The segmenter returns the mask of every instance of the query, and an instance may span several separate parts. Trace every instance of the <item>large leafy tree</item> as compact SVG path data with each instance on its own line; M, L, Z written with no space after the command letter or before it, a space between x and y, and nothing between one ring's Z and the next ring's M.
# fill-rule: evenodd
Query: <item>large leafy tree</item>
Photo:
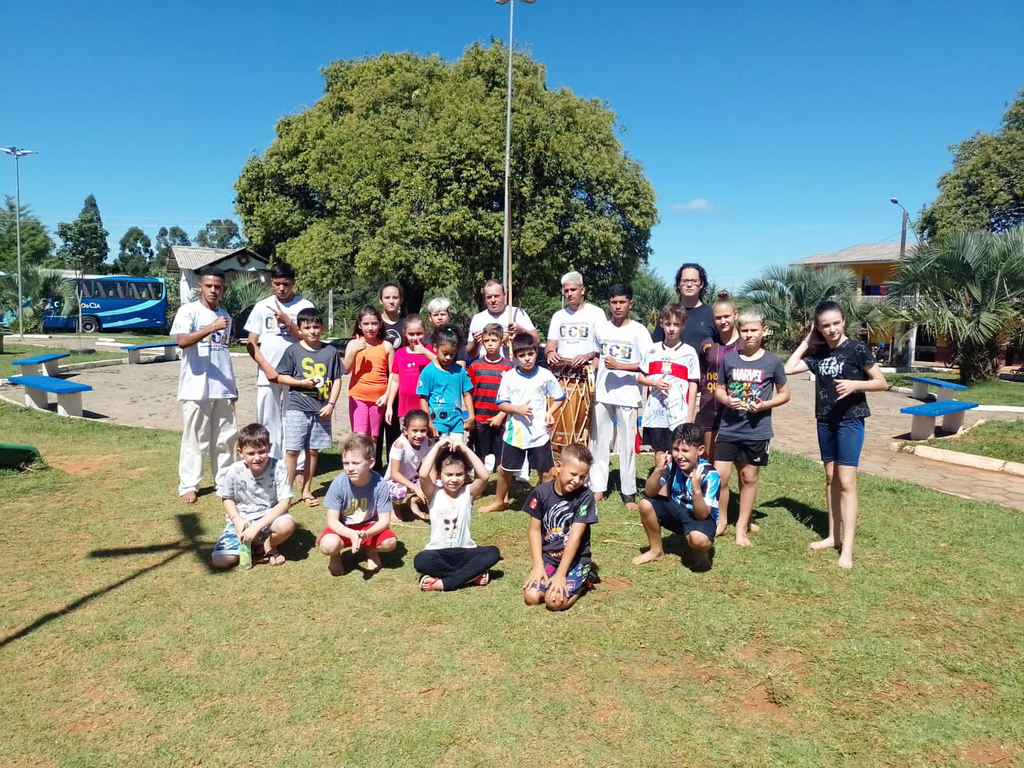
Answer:
M766 344L779 351L791 351L808 332L813 321L813 312L816 305L825 300L834 300L843 308L849 332L854 336L861 326L867 326L869 332L890 326L891 320L879 304L862 300L857 289L857 277L850 269L829 265L819 269L801 266L785 265L770 267L747 283L743 289L742 302L761 311L771 332Z
M901 262L895 280L894 292L905 298L907 319L924 327L935 337L945 338L954 349L962 383L994 377L998 374L1003 347L1024 325L1024 226L995 234L979 230L952 232L926 242L909 258Z
M57 233L62 242L57 254L62 266L88 273L97 273L101 271L105 260L109 252L107 241L108 232L104 229L96 199L92 194L85 199L83 208L79 216L74 222L58 224Z
M214 219L209 222L196 234L195 241L196 246L223 249L238 248L244 244L238 224L230 219Z
M150 264L154 254L149 236L140 227L134 226L129 228L119 242L119 253L112 266L113 271L118 274L124 274L136 276L144 276L150 273Z
M22 256L23 265L43 265L53 257L54 242L41 222L30 210L27 206L21 206L20 225ZM0 211L0 271L15 272L17 261L17 211L14 197L7 196L3 207Z
M496 42L489 47L474 44L454 63L407 53L335 62L324 70L325 94L314 107L278 122L276 139L262 157L251 157L236 185L237 209L253 247L296 264L305 284L323 288L343 286L355 274L371 280L396 279L406 287L408 305L416 307L426 290L449 285L477 296L483 279L501 276L503 216L504 114L508 49ZM657 221L653 190L638 164L627 156L615 135L616 117L600 100L576 98L568 89L547 89L544 67L524 54L514 56L511 217L514 301L529 286L557 294L559 276L572 267L582 272L592 291L631 277L648 256L649 229Z
M1003 116L1001 129L994 133L978 133L950 148L954 152L953 169L942 175L938 183L939 195L935 202L923 210L919 225L921 232L929 238L962 229L986 229L995 233L1024 224L1024 90Z
M191 241L187 233L181 227L173 226L169 228L163 226L158 231L155 242L155 254L150 266L150 273L156 275L162 275L166 270L172 246L191 246Z

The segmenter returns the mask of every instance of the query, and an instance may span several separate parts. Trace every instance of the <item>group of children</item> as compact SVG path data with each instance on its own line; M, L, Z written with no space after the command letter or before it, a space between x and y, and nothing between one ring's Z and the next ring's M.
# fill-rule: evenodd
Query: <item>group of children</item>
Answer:
M716 333L696 346L683 341L692 308L673 303L660 313L656 344L642 324L630 319L632 289L616 285L609 293L610 320L595 320L596 368L591 446L564 446L556 462L550 432L566 395L555 376L537 364L536 336L522 330L511 337L500 323L487 323L473 335L478 356L466 367L459 363L461 336L451 325L435 326L428 345L424 320L414 314L399 323L368 306L358 312L358 333L341 355L320 341L324 322L316 308L294 295L294 270L279 262L270 273L275 294L255 307L246 326L249 352L259 367L257 409L260 420L237 433L238 462L225 461L225 447L235 441L233 404L237 394L226 352L231 320L218 305L225 280L212 269L200 275L199 301L181 307L172 329L183 351L180 390L184 418L180 494L188 504L195 500L203 451L209 448L228 523L214 550L214 566L230 567L250 544L274 566L285 562L277 546L295 531L289 510L295 482L307 506L319 505L311 490L319 451L332 445L331 422L346 371L350 373L349 414L353 433L342 445L343 472L330 484L325 500L327 522L317 542L334 576L345 573L343 554L365 552L368 572L381 568L379 555L396 547L391 514L430 520L430 542L414 561L424 592L487 584L488 572L502 556L495 547L477 547L469 533L473 503L483 492L491 470L498 471L496 499L486 510L508 508L510 484L524 465L539 472L540 482L526 501L533 566L524 585L525 602L560 610L571 606L590 582L590 529L607 488L612 433L618 432L621 489L628 508L637 510L651 546L632 561L638 565L662 558L661 527L683 535L693 551L695 569L709 566L708 551L727 526L728 481L735 464L741 489L735 543L748 547L760 470L769 461L772 410L790 400L786 375L811 369L816 375L818 432L826 474L830 535L811 548L833 547L841 539L840 567L851 568L856 516L856 470L867 407L863 392L884 388L885 381L864 345L846 338L842 311L831 302L816 309L814 328L786 364L762 347L767 330L762 316L754 311L738 312L725 294L711 308ZM654 468L636 503L634 441L644 387L643 435L655 451ZM385 476L374 471L383 425L402 426L388 449Z

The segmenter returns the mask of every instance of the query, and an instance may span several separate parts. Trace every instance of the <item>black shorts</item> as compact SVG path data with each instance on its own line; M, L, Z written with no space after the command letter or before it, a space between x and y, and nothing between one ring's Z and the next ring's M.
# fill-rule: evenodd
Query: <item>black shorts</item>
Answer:
M719 437L716 441L714 455L716 461L737 462L760 466L765 466L769 463L770 441L766 440L760 441L733 441Z
M482 459L491 454L496 457L496 464L500 465L500 461L504 444L503 439L504 428L498 427L485 426L477 425L473 431L475 451Z
M672 448L672 430L667 428L643 427L642 431L644 440L655 452L671 452Z
M541 446L526 449L518 448L506 443L503 445L500 465L503 470L510 472L517 472L521 470L525 460L528 460L531 470L535 470L540 474L550 471L554 465L551 443L549 442Z
M654 508L658 522L660 526L685 537L694 532L702 533L712 542L714 542L717 525L716 521L712 515L703 520L696 519L690 511L667 497L658 496L656 497L645 497L646 501L650 502Z

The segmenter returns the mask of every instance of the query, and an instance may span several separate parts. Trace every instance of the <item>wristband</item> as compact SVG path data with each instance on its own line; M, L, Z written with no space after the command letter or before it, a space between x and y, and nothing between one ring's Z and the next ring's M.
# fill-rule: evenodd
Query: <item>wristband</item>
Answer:
M332 408L336 408L336 403L332 402L328 402L326 405Z

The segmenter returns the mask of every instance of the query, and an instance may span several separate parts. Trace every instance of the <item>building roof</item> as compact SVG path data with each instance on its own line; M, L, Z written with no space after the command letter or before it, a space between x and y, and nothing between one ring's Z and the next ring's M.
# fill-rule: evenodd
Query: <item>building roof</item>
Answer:
M267 265L268 260L260 256L253 251L246 247L227 249L222 249L186 246L172 246L172 260L179 270L184 269L196 270L243 252L251 259L255 259ZM173 269L174 265L168 264L169 268Z
M900 243L880 243L867 245L857 245L831 253L816 254L796 261L794 265L809 266L836 264L844 265L849 264L892 263L900 261ZM910 256L916 248L916 244L908 244L906 248L906 256Z

